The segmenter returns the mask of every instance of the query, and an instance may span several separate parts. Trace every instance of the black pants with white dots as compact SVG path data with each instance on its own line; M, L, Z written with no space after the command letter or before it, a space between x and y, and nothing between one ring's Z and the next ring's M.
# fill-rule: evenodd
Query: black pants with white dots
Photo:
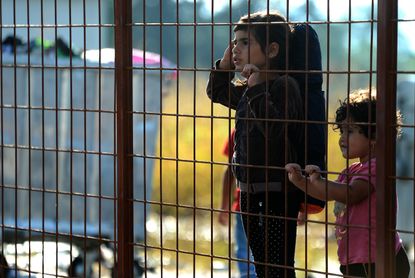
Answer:
M244 226L248 241L254 257L256 271L257 277L276 278L291 278L295 277L294 264L294 257L296 238L297 219L300 203L295 197L292 198L288 197L286 203L284 193L277 192L259 193L251 193L241 192L241 196L240 203Z

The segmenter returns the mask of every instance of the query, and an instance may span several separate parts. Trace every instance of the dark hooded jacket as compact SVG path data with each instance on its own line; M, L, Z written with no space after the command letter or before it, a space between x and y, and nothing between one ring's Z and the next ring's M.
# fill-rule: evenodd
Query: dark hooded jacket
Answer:
M285 75L273 80L258 84L250 88L244 83L231 81L234 77L234 73L217 69L211 71L207 87L207 94L212 101L226 106L236 111L234 158L234 174L238 181L247 183L270 182L285 182L285 172L284 167L286 162L295 162L303 164L304 160L304 124L294 120L304 120L303 113L304 109L301 95L295 80Z

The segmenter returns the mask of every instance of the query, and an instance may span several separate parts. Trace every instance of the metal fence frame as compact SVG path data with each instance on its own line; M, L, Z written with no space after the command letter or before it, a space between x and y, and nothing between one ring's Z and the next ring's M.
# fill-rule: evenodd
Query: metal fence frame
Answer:
M395 205L396 194L395 179L391 177L396 176L395 162L396 124L396 93L397 51L397 1L383 1L379 1L378 30L383 30L378 32L377 69L377 83L378 93L377 116L377 159L378 157L377 172L379 178L380 176L377 193L377 254L376 271L377 277L393 277L395 268L394 261L394 233L396 225Z
M398 17L397 12L398 0L378 0L377 37L377 95L378 99L377 108L377 171L378 175L377 198L377 256L376 269L377 277L393 277L394 265L394 236L396 221L394 200L396 195L395 187L396 175L395 163L396 123L396 100L397 62L397 29ZM117 135L116 155L117 161L117 212L116 235L117 277L133 277L133 250L135 244L133 230L133 207L134 203L133 190L133 127L132 86L133 82L132 47L132 30L133 26L132 15L132 0L114 0L115 34L116 117ZM2 181L0 189L4 190L4 181ZM3 99L0 105L3 114ZM4 146L2 137L1 147L3 151ZM160 5L160 15L162 12L162 5ZM178 21L175 26L181 26ZM211 22L212 28L216 25ZM145 21L142 27L146 27ZM216 164L212 160L211 165ZM194 71L198 70L195 65ZM2 57L0 61L3 66ZM1 225L3 230L5 225ZM1 171L4 171L3 165Z

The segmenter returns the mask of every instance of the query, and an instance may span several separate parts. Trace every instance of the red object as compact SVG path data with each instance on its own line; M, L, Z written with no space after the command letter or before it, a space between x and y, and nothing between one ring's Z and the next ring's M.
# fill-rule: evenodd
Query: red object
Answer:
M300 212L310 214L316 214L321 212L324 208L318 205L312 204L307 204L307 206L306 207L305 203L301 203L300 210Z
M226 142L225 143L222 152L222 154L228 157L229 158L229 162L231 162L234 150L234 145L235 129L232 129L230 136ZM232 210L235 211L240 211L240 206L239 202L240 198L240 191L238 187L236 187L234 191L233 197Z

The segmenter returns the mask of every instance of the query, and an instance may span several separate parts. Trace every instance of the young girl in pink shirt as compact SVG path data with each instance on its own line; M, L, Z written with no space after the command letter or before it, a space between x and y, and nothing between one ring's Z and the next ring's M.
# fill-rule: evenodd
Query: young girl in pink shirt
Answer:
M350 95L348 100L343 101L336 112L336 123L341 135L339 140L339 144L343 157L347 159L359 159L359 162L354 163L340 174L336 181L329 181L320 176L320 167L313 165L306 165L305 170L309 177L302 175L300 165L293 163L285 165L290 181L299 188L307 193L316 198L329 201L336 200L334 212L336 217L336 235L338 246L338 256L341 265L340 269L343 274L361 277L375 277L376 245L376 159L375 154L376 132L376 99L373 91L365 90L358 90ZM396 277L408 277L410 268L407 255L403 247L398 233L396 231L395 236L396 268Z

